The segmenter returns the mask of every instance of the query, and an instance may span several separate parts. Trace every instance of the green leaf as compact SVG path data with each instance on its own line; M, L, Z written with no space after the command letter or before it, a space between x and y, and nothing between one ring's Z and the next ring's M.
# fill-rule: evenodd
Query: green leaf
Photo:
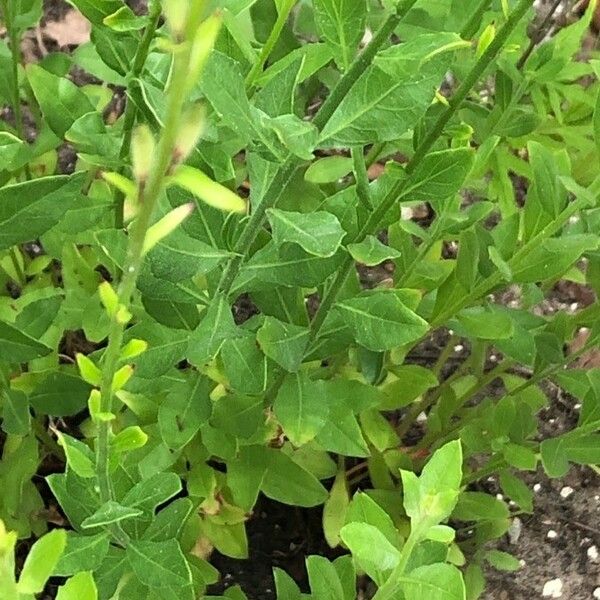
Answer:
M346 70L352 62L364 33L367 10L366 0L315 0L313 4L317 29L320 35L330 47L337 64L341 69Z
M381 388L386 397L380 407L385 410L395 410L408 405L417 399L430 389L436 387L439 383L437 377L433 374L431 370L417 365L404 365L393 368L393 375L398 379L392 380Z
M294 243L299 245L309 254L325 258L333 256L338 250L345 235L344 231L336 217L331 213L319 211L311 213L302 213L282 211L277 209L269 209L267 213L272 229L273 239L278 248L286 243Z
M179 588L192 584L192 577L190 568L177 541L172 539L164 542L138 541L133 541L128 545L126 553L129 564L140 581L151 588L166 588L170 587Z
M47 581L52 574L59 559L66 545L66 531L57 529L45 535L35 542L28 554L19 577L18 585L18 589L21 594L37 594L42 592Z
M600 435L595 434L587 435L581 435L576 430L571 434L567 434L563 436L545 440L541 443L540 448L542 463L548 476L553 478L562 477L569 471L569 462L573 462L577 464L600 464Z
M211 422L218 430L228 433L238 438L247 439L253 436L261 424L265 422L264 405L262 398L250 397L236 394L232 394L221 397L214 404Z
M56 600L97 600L98 596L98 591L91 572L79 572L58 589Z
M46 123L59 138L63 138L65 134L78 119L88 113L93 112L94 108L85 93L71 81L63 77L59 77L34 64L29 64L26 69L28 80L36 99L40 106Z
M53 572L53 576L60 576L65 577L70 576L82 571L95 571L101 564L108 552L110 539L108 533L102 533L95 535L83 535L73 532L67 532L66 545L65 549Z
M597 249L599 244L598 236L581 234L548 239L538 244L520 261L516 265L512 265L515 283L533 283L550 280L561 275L571 267L585 252Z
M139 510L145 513L154 514L156 507L172 498L180 492L182 488L181 480L176 473L158 473L138 483L130 489L121 501L123 505L129 508Z
M507 505L494 497L484 493L476 492L463 492L460 496L452 517L464 521L482 521L508 519L509 515L509 511Z
M354 557L372 578L374 573L393 570L398 565L400 558L400 551L385 537L381 531L372 525L360 522L353 522L344 526L340 533L341 538L346 546L350 549Z
M189 337L189 343L187 356L192 364L201 365L210 361L216 356L225 340L235 338L239 336L231 311L230 305L222 296L211 303L198 328Z
M91 478L95 477L95 464L94 455L91 449L84 443L72 437L57 431L58 443L64 449L68 466L80 477L85 478Z
M56 416L71 416L78 413L86 407L88 398L92 387L80 378L61 371L50 373L33 391L29 397L30 403L36 412Z
M280 388L274 403L273 409L287 436L294 445L301 446L312 440L325 425L328 413L328 406L323 400L323 395L319 382L313 382L303 373L295 375L288 375Z
M459 334L466 335L473 338L488 340L500 340L510 338L514 332L514 323L509 314L503 310L497 310L492 306L474 307L466 309L460 312L458 316L459 329Z
M440 33L433 35L423 35L402 44L393 46L379 53L374 62L358 80L338 106L322 132L320 146L325 147L344 147L396 140L415 124L428 108L450 62L450 53L434 54L436 50L460 39L453 34Z
M375 236L369 235L361 242L348 245L348 250L354 260L367 266L375 266L381 264L382 262L400 257L400 252L380 242Z
M291 577L281 569L276 567L273 571L277 596L277 600L301 600L302 597L300 589Z
M143 540L159 542L171 539L178 539L188 519L192 513L194 508L193 504L189 498L178 498L158 513L152 521L150 525L143 535Z
M257 346L255 336L246 336L225 341L220 354L226 375L232 388L241 393L255 395L265 391L267 384L267 358Z
M465 586L461 572L455 566L439 563L437 564L420 567L399 578L405 597L414 600L465 600L466 596ZM375 599L379 600L376 594Z
M305 173L305 180L311 183L320 184L334 183L350 174L353 168L353 162L352 158L341 156L328 156L314 161L308 168Z
M119 10L124 5L118 0L67 0L70 4L80 11L88 20L97 25L101 25L105 18Z
M375 351L389 350L415 341L421 338L428 331L428 323L404 305L401 299L394 292L376 291L336 303L336 310L340 312L346 323L351 329L357 342L369 349Z
M335 548L340 544L340 532L345 523L350 500L346 478L345 468L341 468L338 472L330 491L329 496L325 503L323 511L323 530L325 538L330 547Z
M160 406L158 414L158 421L162 438L169 448L178 449L182 448L190 442L198 432L203 424L207 422L211 414L211 403L209 395L212 386L209 380L197 373L195 373L184 382L175 384Z
M263 324L257 333L256 340L264 354L273 360L289 372L297 372L302 362L309 340L309 329L280 321L272 317L267 316Z
M497 550L488 550L485 556L487 561L497 570L511 572L517 571L521 569L521 565L518 559L510 554Z
M327 491L316 478L316 477L295 462L287 455L281 451L269 450L267 455L268 459L268 466L260 489L267 497L286 504L308 507L316 506L323 503L328 497Z
M7 249L14 245L34 240L55 226L66 212L78 205L84 199L80 193L86 174L79 173L72 176L52 176L6 186L0 189L0 249Z
M475 155L472 150L465 148L453 149L429 153L411 175L407 186L402 194L402 198L411 201L426 201L435 204L455 195L461 188L472 167Z
M2 399L2 427L3 431L11 435L24 436L31 430L31 418L29 404L27 397L23 392L9 389L4 391Z
M94 514L84 520L81 525L83 529L88 529L101 526L105 526L141 516L144 513L140 510L128 507L111 500L102 505Z
M306 559L306 563L310 585L312 593L312 597L322 600L344 600L344 591L338 574L334 566L327 558L320 556L311 556Z
M51 349L7 323L0 321L0 359L9 363L26 362L33 359L44 356L50 353Z

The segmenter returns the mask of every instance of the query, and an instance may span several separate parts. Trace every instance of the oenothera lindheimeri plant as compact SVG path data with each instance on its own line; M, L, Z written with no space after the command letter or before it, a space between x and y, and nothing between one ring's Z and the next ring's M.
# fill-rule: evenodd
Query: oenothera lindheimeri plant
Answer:
M50 53L37 64L22 65L18 40L41 18L41 1L0 2L8 36L0 45L0 70L9 84L0 96L13 109L0 134L0 274L6 293L0 299L2 442L0 517L12 533L0 532L0 575L11 600L39 593L48 580L61 586L57 598L198 598L220 577L210 563L211 549L241 560L249 554L245 527L260 496L300 508L323 505L323 536L342 558L306 557L311 599L354 600L360 573L372 580L375 600L476 599L484 591L484 565L512 571L519 560L492 547L516 515L533 511L533 499L521 473L543 467L550 477L563 476L571 463L600 464L599 370L564 369L597 344L600 324L598 304L573 312L544 312L544 301L560 279L600 290L598 62L576 61L595 3L583 18L557 31L550 16L534 22L533 0L298 0L151 0L144 15L136 15L121 0L69 1L91 24L91 40L70 53ZM548 403L546 382L562 387L582 404L578 426L552 439L539 439L538 414ZM277 568L274 575L279 600L303 598L298 582ZM40 537L15 574L15 540ZM478 481L492 476L510 504L484 492ZM50 516L56 500L63 530L45 534ZM430 339L442 343L430 362L418 360ZM69 170L60 158L74 149L77 163ZM72 66L92 77L74 84ZM45 475L49 490L31 481L38 473ZM583 327L589 330L582 343L570 344ZM244 591L234 586L225 597L244 598ZM267 590L244 590L252 597L263 597Z

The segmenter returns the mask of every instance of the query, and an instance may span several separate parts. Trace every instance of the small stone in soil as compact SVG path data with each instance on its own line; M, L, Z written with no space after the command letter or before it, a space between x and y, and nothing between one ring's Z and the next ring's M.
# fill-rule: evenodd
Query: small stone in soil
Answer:
M542 593L543 597L558 598L562 597L563 583L561 579L554 579L545 583Z
M599 558L599 553L597 547L594 545L589 547L587 551L587 555L590 561L595 562L597 562Z
M551 539L555 539L558 537L558 533L557 532L553 530L549 530L547 534L547 538L553 540Z
M541 484L537 483L533 486L533 490L535 493L539 493L540 492L542 488Z
M596 599L600 599L600 586L593 591L593 597Z
M572 495L574 491L570 486L566 486L562 488L560 492L560 496L565 499Z

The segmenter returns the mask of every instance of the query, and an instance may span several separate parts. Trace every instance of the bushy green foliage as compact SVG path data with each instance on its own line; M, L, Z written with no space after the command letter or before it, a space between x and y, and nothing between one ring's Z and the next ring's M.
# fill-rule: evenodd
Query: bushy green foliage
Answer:
M0 133L0 277L0 353L2 428L0 517L8 531L0 530L0 599L32 599L54 575L60 599L197 599L220 577L200 550L208 546L237 559L249 554L245 525L260 495L297 507L323 506L324 539L347 550L342 558L307 557L310 596L280 569L274 573L279 600L354 600L357 574L365 573L376 586L375 600L474 600L482 594L484 564L512 571L520 564L489 543L505 534L514 515L533 511L533 498L520 473L542 466L550 477L563 476L572 464L600 464L600 370L563 369L597 343L600 327L598 303L580 312L545 314L538 309L555 283L564 278L600 291L599 62L577 60L595 3L582 18L545 39L547 20L531 35L532 0L150 0L147 15L138 16L120 0L69 0L92 23L91 41L70 53L51 53L34 65L21 66L19 39L42 18L42 0L1 1L8 36L0 45L1 101L13 108ZM538 415L548 402L543 385L549 379L583 403L575 429L539 442ZM66 519L65 529L46 533L44 501L33 479L48 455L65 468L45 478ZM447 347L434 365L415 364L414 349L427 338L448 331ZM361 284L357 265L374 268L385 263L395 268L371 290ZM495 473L510 504L468 486ZM78 154L74 174L56 174L58 150L66 145ZM15 569L15 544L39 536L23 566ZM445 367L458 342L469 349L468 356L450 376ZM107 107L115 90L124 90L125 109L115 120ZM68 75L74 65L101 82L77 86ZM430 225L406 218L406 210L427 205ZM565 350L582 326L591 332L575 353ZM384 173L371 182L368 168L387 161ZM418 442L411 431L422 413L427 416ZM499 300L507 288L519 299L509 306ZM462 522L473 533L456 539L454 527ZM232 588L226 598L245 599L243 590ZM524 181L525 201L514 184L517 177ZM33 142L26 133L30 121L36 128Z

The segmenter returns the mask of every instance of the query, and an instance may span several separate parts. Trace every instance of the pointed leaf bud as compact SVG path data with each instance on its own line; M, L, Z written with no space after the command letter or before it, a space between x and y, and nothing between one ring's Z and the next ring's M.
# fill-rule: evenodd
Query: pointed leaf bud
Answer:
M179 167L170 180L176 184L182 187L202 200L209 205L224 211L242 213L246 212L246 201L241 198L231 190L220 184L212 180L199 170L188 166L184 165Z
M181 223L191 215L195 208L194 203L187 203L176 208L169 213L148 229L144 243L143 253L146 254L163 239L173 232Z
M134 176L138 184L145 184L151 170L156 143L153 135L150 129L147 125L141 125L135 129L132 139L131 152L133 170Z
M187 110L183 116L182 123L179 130L176 142L173 159L173 163L178 164L185 160L195 148L204 129L205 123L205 111L204 106L200 104L196 104Z

